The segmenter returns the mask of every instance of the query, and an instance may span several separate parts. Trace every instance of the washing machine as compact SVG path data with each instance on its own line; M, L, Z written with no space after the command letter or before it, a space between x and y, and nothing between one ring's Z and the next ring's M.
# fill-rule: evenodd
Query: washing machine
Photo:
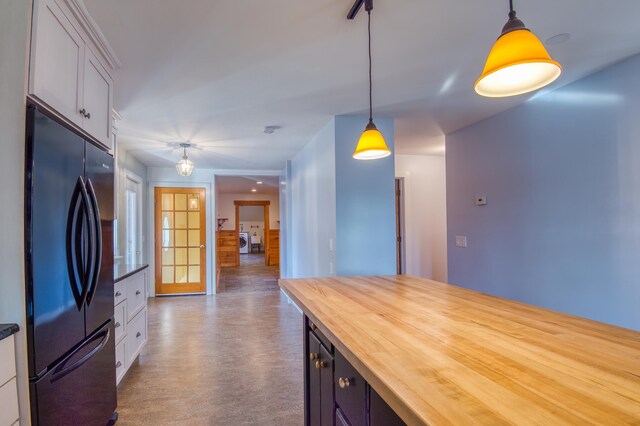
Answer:
M240 254L248 254L250 246L249 241L249 233L247 232L240 232L239 235L239 250Z

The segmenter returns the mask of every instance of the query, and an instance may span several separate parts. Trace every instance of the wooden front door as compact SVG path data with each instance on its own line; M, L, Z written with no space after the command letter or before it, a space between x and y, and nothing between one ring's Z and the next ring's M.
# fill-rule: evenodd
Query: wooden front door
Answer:
M157 295L200 293L206 293L206 231L205 188L166 188L156 187L155 192L155 287Z

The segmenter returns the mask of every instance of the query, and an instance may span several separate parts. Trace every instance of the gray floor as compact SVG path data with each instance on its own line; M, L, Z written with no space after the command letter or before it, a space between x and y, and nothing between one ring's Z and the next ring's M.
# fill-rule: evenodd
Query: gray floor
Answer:
M262 267L254 262L251 273L242 272L244 267L223 276L229 278L227 292L214 296L169 297L150 299L148 308L149 340L137 363L133 365L118 388L119 425L303 425L302 316L278 290L274 267Z

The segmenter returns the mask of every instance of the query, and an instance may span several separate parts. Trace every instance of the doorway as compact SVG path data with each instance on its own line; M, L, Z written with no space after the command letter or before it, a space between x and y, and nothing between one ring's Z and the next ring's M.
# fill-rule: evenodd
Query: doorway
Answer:
M246 258L258 259L252 256L257 248L258 257L263 257L262 261L265 265L269 266L269 236L270 232L269 223L269 211L270 201L242 200L234 200L235 210L236 236L242 247L243 238L246 245L239 251L238 261L236 266L241 266L243 254L250 254ZM252 219L258 219L259 210L262 210L262 221ZM243 212L245 216L241 216L241 208L243 208ZM260 229L259 222L262 222L262 229ZM254 259L251 263L256 263ZM259 255L263 252L263 256Z
M155 187L155 285L156 295L197 294L206 294L206 201L204 188L171 188Z
M405 251L405 223L404 188L404 178L395 178L395 199L396 221L396 252L397 266L396 271L397 275L404 274L406 270Z

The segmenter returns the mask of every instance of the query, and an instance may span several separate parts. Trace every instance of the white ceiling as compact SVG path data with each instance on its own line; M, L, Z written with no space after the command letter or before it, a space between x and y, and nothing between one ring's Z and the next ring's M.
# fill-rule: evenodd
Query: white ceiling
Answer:
M252 189L256 189L255 194L279 194L279 176L216 176L216 188L219 193L228 194L253 194ZM262 182L262 184L257 184L257 182Z
M368 98L366 42L366 15L361 11L354 23L345 18L353 0L108 0L84 0L124 65L116 77L115 106L124 119L118 123L120 143L148 166L170 166L181 157L178 143L188 141L195 145L188 154L198 167L244 170L278 170L299 151L333 115L366 113ZM508 0L376 0L373 13L374 115L389 115L396 119L396 153L443 154L445 134L509 108L528 99L527 95L509 99L486 99L475 95L472 88L491 46L506 21ZM553 87L568 83L640 51L639 0L515 0L518 16L543 40L562 32L573 35L565 44L548 47L552 56L564 65L564 74ZM271 136L262 132L265 125L283 126Z

